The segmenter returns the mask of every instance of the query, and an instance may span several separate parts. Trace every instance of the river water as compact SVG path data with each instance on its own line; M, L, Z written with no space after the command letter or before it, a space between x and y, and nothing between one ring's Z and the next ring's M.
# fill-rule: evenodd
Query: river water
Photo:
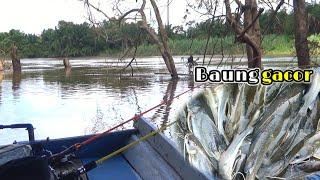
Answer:
M71 72L64 71L62 60L56 59L21 59L23 74L14 74L7 72L0 74L0 124L28 123L32 123L35 128L35 139L54 138L58 138L95 133L105 130L130 118L136 114L144 111L158 104L165 99L171 98L189 89L194 86L193 79L185 75L181 75L179 81L171 81L161 57L151 57L149 58L138 58L137 62L132 63L133 71L133 77L130 67L123 72L121 77L119 67L124 67L129 60L121 62L116 59L105 59L101 58L93 59L71 59L72 68ZM172 104L161 106L145 115L148 118L155 124L159 126L174 119L175 114L190 97L201 91L201 89L196 89L182 96L178 99L175 99ZM0 144L5 144L28 139L27 133L24 129L16 130L0 130ZM184 62L179 56L175 58L177 70L181 74L188 74L188 69ZM281 58L282 65L287 66L293 59L292 58ZM280 61L279 58L264 59L265 62ZM132 128L132 123L120 128ZM219 57L212 61L219 65ZM219 66L223 68L224 63Z

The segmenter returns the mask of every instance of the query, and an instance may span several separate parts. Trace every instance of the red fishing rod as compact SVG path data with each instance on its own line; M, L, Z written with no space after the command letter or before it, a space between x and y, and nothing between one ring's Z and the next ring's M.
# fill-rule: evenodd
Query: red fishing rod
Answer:
M83 142L77 143L62 151L58 153L51 156L50 159L51 162L56 162L62 158L67 154L69 154L79 150L80 149L84 146L85 146L93 142L103 136L120 127L132 121L137 121L145 114L161 106L162 105L170 103L175 99L185 94L190 91L193 91L193 89L198 88L204 84L200 84L200 85L193 87L186 91L170 99L162 101L161 103L139 114L134 116L131 118L109 129L101 133L96 134Z

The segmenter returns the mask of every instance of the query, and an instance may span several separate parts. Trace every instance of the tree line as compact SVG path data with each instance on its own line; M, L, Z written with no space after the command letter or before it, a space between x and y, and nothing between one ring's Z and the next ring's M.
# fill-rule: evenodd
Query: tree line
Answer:
M107 21L103 21L101 25L96 27L89 23L75 24L71 22L59 21L57 26L53 29L44 29L40 35L30 34L26 34L18 30L11 30L8 32L0 33L0 49L7 53L14 41L19 50L20 57L32 58L43 57L70 57L95 56L108 50L120 52L123 50L136 45L147 44L154 44L153 40L149 38L146 31L139 29L139 22L135 23L130 23L124 22L120 23L111 20ZM228 36L233 34L225 20L217 19L213 21L206 21L200 22L188 27L185 31L182 26L173 27L171 26L164 26L169 39L185 39L192 38L203 39L207 37L209 28L215 29L210 32L210 36L215 37ZM292 11L283 9L277 13L275 18L271 19L273 12L269 10L263 13L259 16L259 22L263 35L271 34L282 35L293 37L294 33L294 16ZM320 4L308 4L306 8L310 16L308 16L309 34L316 34L320 33Z

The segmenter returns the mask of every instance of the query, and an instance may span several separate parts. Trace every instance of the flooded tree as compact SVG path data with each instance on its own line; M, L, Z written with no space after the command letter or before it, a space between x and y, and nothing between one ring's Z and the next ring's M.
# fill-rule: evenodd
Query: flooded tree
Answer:
M71 68L71 65L68 58L65 58L64 57L63 62L65 69L67 69Z
M114 11L120 12L115 17L111 18L102 10L97 6L93 5L89 0L85 0L84 3L88 7L89 11L89 18L93 23L91 9L95 10L95 11L100 13L109 20L116 21L120 23L129 19L133 20L138 22L140 28L145 31L154 42L162 56L168 70L172 77L173 78L177 78L178 76L177 72L168 42L168 36L160 14L158 6L155 0L149 0L155 16L159 30L158 34L152 27L149 26L147 18L145 13L147 2L147 0L138 1L142 4L137 8L133 8L123 13L119 9L121 2L117 0L115 3ZM135 14L134 18L129 16Z
M4 76L3 78L3 74L4 73L0 72L0 83L2 83Z
M236 40L246 44L246 48L248 63L248 68L261 68L261 59L262 55L261 44L261 36L260 27L258 19L264 9L257 10L257 5L256 0L246 0L244 6L240 1L236 1L241 12L237 15L241 15L244 11L244 28L240 28L240 24L239 19L232 15L232 13L229 0L225 0L226 14L227 20L236 34Z
M13 90L15 91L20 89L21 79L21 73L15 73L15 71L12 75L12 90Z
M3 60L0 60L0 72L4 70L4 64Z
M261 60L262 56L261 37L259 18L265 9L261 8L258 8L257 1L255 0L247 0L243 3L239 0L234 1L237 4L232 4L229 0L225 0L222 4L215 0L205 0L201 1L194 1L194 3L188 6L194 9L197 9L196 12L199 12L199 8L203 10L200 14L205 15L211 19L208 30L208 35L210 36L215 31L219 31L218 26L215 30L214 27L215 23L219 23L224 16L225 18L224 25L227 32L230 28L235 34L235 41L246 45L247 63L248 68L262 68ZM216 13L218 9L224 7L217 7L223 5L225 8L225 13ZM207 38L207 45L209 41L209 38ZM232 9L236 6L235 10ZM224 56L223 52L221 56Z
M295 24L295 44L296 52L298 60L298 66L301 68L308 68L310 65L310 61L308 43L307 36L308 38L308 25L307 21L308 15L306 9L306 4L305 0L294 0L293 3L294 10Z
M14 42L12 45L10 54L12 62L13 70L15 72L21 72L21 65L19 57L18 59L17 51L17 47Z
M65 70L66 77L70 77L71 73L71 71L72 67L70 62L68 58L63 58L63 62Z

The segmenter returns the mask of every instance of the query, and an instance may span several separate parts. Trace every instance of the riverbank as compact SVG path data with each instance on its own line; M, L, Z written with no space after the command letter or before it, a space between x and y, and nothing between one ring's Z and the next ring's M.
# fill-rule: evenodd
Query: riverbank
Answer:
M279 56L294 56L295 51L294 46L294 38L286 35L267 35L262 38L262 42L263 52L264 56L272 56L270 57ZM243 44L235 43L233 35L228 37L222 38L215 37L210 39L206 53L209 57L213 54L214 55L226 55L231 54L236 55L240 55L245 53L245 45ZM173 40L169 40L169 44L171 51L174 56L187 56L191 54L196 55L196 54L203 55L205 51L205 48L207 43L207 39L177 39ZM157 56L161 56L156 45L148 44L143 44L138 47L136 56L140 57ZM107 49L98 56L111 57L117 57L121 54L126 53L118 49ZM128 56L132 56L134 51L133 48L128 54Z
M169 39L169 46L173 56L187 57L191 54L195 56L196 55L204 56L206 49L206 58L211 58L211 56L218 57L233 55L233 57L246 55L245 44L236 43L233 36L228 36L223 38L217 37L212 37L207 44L207 38L197 38L193 39L183 38ZM104 47L96 53L89 55L85 54L72 56L65 55L64 57L55 55L55 53L49 53L47 47L37 48L42 53L36 53L30 56L25 52L34 49L29 46L19 46L19 54L20 58L62 58L66 57L73 58L92 58L99 57L120 59L125 53L127 58L132 58L134 51L134 47L126 54L126 49L119 47ZM294 36L285 35L276 35L266 35L262 37L262 45L263 57L278 57L295 56ZM144 43L139 45L137 50L136 57L142 58L147 57L161 56L157 46L153 44ZM308 39L310 43L309 44L311 55L318 57L320 56L320 35L311 35ZM6 56L1 58L9 59L8 55Z

